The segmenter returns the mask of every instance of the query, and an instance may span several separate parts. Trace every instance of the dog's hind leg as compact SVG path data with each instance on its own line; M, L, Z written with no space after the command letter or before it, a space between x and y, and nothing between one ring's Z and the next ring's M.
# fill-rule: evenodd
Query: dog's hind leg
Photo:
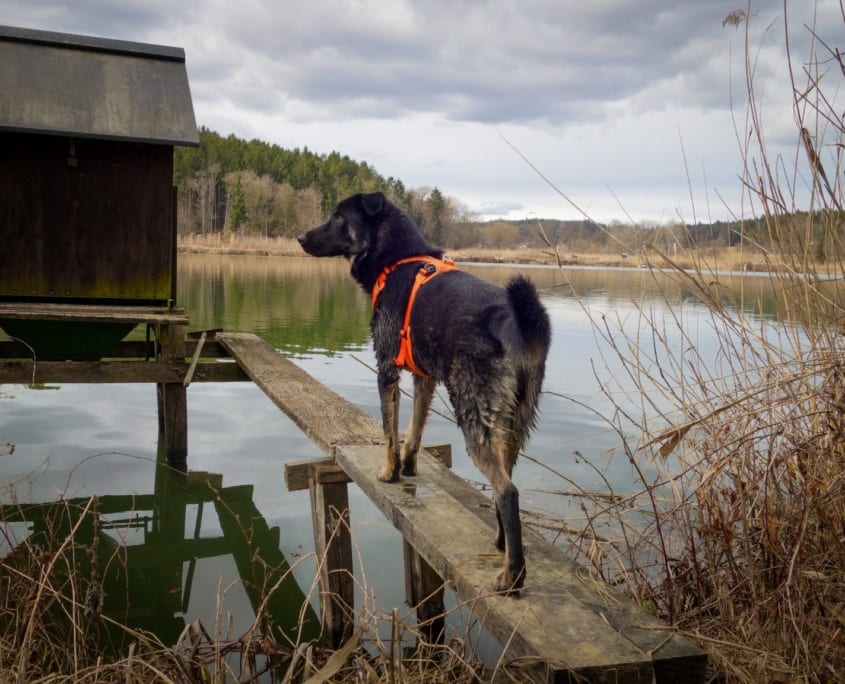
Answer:
M519 593L524 584L527 573L522 540L521 521L519 515L519 493L512 481L508 481L501 492L495 492L497 513L501 520L502 533L505 541L506 564L498 573L494 583L494 590L510 595Z
M419 450L423 431L431 404L436 384L434 380L428 377L414 375L414 391L412 415L408 425L402 450L401 465L401 471L403 475L408 476L416 475L417 454Z
M529 367L518 376L519 384L519 390L517 394L521 399L518 403L513 415L512 426L509 432L508 443L511 445L506 452L504 463L509 476L511 475L519 453L519 447L515 446L523 444L527 439L530 428L534 421L536 413L536 408L542 382L543 368ZM506 551L506 538L502 515L496 502L497 533L494 543L498 551Z
M383 372L380 368L378 374L378 384L383 428L385 437L386 463L383 469L378 476L379 480L385 482L395 482L399 480L400 461L399 456L398 421L400 392L399 391L399 372L395 367L389 372Z
M497 532L494 541L495 546L500 552L504 552L506 549L505 534L501 515L495 496L494 499L494 507L496 515L497 527Z
M486 445L476 444L470 449L470 455L478 468L487 478L493 487L497 521L496 547L505 552L506 564L498 573L494 583L495 591L511 595L518 594L523 585L527 574L522 539L521 521L519 514L519 493L510 476L515 458L514 453L518 450L510 443L505 431L498 429L493 431L491 443Z

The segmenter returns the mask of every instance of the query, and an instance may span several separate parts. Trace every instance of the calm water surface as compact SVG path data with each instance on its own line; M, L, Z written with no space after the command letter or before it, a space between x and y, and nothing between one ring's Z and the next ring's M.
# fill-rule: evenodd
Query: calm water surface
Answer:
M263 547L288 563L295 578L278 610L292 612L303 594L314 597L311 519L307 492L286 492L283 477L284 462L322 456L321 452L251 383L192 384L188 390L189 470L216 474L215 488L225 487L226 497L213 498L172 482L156 468L157 426L155 387L144 385L64 385L36 389L0 385L0 503L50 501L59 498L120 495L109 536L117 543L143 548L150 543L154 560L130 573L132 601L157 606L147 618L151 627L166 622L165 638L175 638L184 624L199 618L207 625L216 624L219 594L237 635L251 624L255 597L238 582L248 553L227 543L227 510L245 511L261 523ZM518 463L515 476L523 507L578 518L557 491L573 489L566 479L590 488L601 480L576 452L600 469L618 493L633 487L633 476L625 458L615 452L620 439L604 419L614 411L599 385L621 370L608 344L595 333L590 317L636 331L641 306L657 321L673 316L681 320L687 340L670 340L670 346L693 345L704 359L719 356L710 317L689 291L672 284L661 295L647 271L466 265L465 269L501 285L516 272L527 273L535 282L553 323L553 338L538 429L525 451L563 476L559 477L526 458ZM257 333L333 389L377 418L378 401L368 329L370 306L367 296L351 279L343 260L230 256L180 255L178 303L189 313L190 330L219 329ZM357 576L369 603L377 612L404 611L400 536L353 485L350 494ZM423 443L452 443L455 472L474 481L482 480L466 456L461 435L448 418L449 407L441 401L428 426ZM736 277L723 281L732 288L744 290L750 315L773 315L775 305L767 279ZM34 528L24 523L7 523L0 538L0 556ZM165 534L162 529L164 491L182 504ZM407 421L410 400L403 400L402 425ZM169 533L171 545L153 546Z

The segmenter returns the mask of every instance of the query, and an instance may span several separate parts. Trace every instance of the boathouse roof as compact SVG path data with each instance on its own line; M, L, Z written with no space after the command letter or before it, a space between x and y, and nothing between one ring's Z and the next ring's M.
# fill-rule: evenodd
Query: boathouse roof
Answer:
M180 48L4 26L0 26L0 132L7 131L171 145L198 145L199 141L186 70L184 50Z

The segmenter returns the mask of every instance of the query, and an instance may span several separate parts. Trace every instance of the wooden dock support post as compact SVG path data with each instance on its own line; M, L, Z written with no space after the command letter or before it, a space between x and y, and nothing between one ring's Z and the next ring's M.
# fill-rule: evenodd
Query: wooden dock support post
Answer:
M188 438L187 423L187 387L182 383L157 383L157 396L159 424L160 431L164 438L164 450L168 464L175 468L183 471L187 469ZM169 363L184 363L186 354L186 329L185 325L160 324L155 327L161 361Z
M309 484L316 556L318 564L321 613L321 621L326 639L334 649L340 648L352 635L354 623L354 584L348 491L347 485L349 478L340 467L316 461L310 469Z
M320 582L321 605L324 606L322 620L330 641L334 644L342 643L352 633L353 591L351 536L349 524L347 483L352 481L342 469L327 459L289 463L285 464L285 478L288 491L310 490L315 543L318 561L321 569ZM443 643L445 631L444 581L407 540L403 539L406 603L416 609L419 630L425 644L436 645ZM427 451L447 466L451 468L451 444L424 447ZM341 521L337 511L345 511Z

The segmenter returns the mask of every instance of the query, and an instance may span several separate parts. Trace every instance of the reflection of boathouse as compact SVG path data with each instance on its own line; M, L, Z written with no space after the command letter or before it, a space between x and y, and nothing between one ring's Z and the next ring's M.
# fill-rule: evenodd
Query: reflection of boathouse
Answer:
M286 634L312 640L320 634L319 620L297 584L280 549L280 528L269 526L254 504L251 485L224 486L221 475L202 472L180 473L159 462L156 467L155 490L150 494L107 495L51 502L0 506L0 520L28 526L28 548L51 548L49 539L67 540L67 557L62 562L76 568L64 592L69 608L72 597L85 595L86 589L94 585L102 598L102 613L130 629L154 632L165 645L175 644L186 627L196 565L207 559L231 556L254 614L269 619ZM104 623L112 649L121 650L132 640L131 633ZM13 554L25 552L21 546L4 562L12 568L17 564ZM200 534L200 528L218 529L216 535ZM204 595L201 600L212 606L217 597Z

